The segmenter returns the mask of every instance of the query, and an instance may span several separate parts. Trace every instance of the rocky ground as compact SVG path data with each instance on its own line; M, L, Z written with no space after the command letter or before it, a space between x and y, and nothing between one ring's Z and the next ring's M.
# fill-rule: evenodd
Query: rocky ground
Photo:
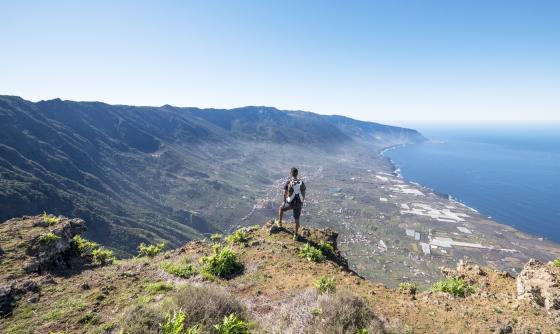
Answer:
M505 272L498 272L472 263L460 262L455 269L442 269L443 275L465 283L468 287L463 296L431 289L419 291L410 285L395 289L364 279L350 269L338 250L336 232L328 229L304 229L301 240L293 241L290 224L281 229L271 223L247 228L239 240L215 237L213 241L193 241L180 248L133 259L112 261L107 257L100 259L77 245L74 236L84 231L83 220L34 216L11 220L0 225L0 333L157 333L170 310L186 310L188 326L199 324L204 332L219 332L211 324L233 311L247 321L251 332L260 333L356 333L418 333L557 333L560 329L560 267L531 260L516 278ZM212 254L215 247L230 247L241 265L233 273L224 277L208 275L204 270L204 257ZM314 262L299 256L306 244L317 247L325 257L321 262ZM315 284L322 277L329 281L329 288L321 292ZM184 264L182 272L170 270L169 264Z

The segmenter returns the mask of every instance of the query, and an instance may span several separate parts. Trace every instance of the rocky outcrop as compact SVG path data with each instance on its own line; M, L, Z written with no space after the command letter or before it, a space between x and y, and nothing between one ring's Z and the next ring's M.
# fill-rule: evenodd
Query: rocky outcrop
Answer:
M50 228L50 233L55 236L48 242L44 242L44 234L35 236L30 242L25 252L30 258L25 262L24 267L27 273L40 273L47 269L54 269L68 267L72 254L72 238L77 235L83 233L86 229L84 221L80 219L71 219L61 218L60 221ZM34 223L37 227L45 223L40 220Z
M318 228L310 228L302 227L300 231L301 236L307 241L318 244L322 242L328 244L332 246L334 250L338 250L337 243L338 233L334 231L329 228L322 229ZM269 234L274 234L282 232L294 232L284 227L279 227L275 222L271 220L266 223L262 228L268 230Z
M451 277L464 279L469 281L474 282L478 281L480 276L486 276L486 272L477 264L473 263L469 261L460 260L457 265L455 269L449 268L440 268L442 275L446 277Z
M518 299L526 299L538 306L544 308L549 312L560 317L560 268L545 264L536 260L531 259L524 267L516 279L517 285L517 293Z
M338 237L338 233L329 228L312 228L302 227L299 231L300 236L302 237L300 241L308 243L313 246L319 248L324 248L325 244L331 246L332 250L324 254L340 266L345 271L351 272L359 276L356 272L352 271L349 267L347 259L342 254L338 248L337 241ZM291 224L287 224L283 227L279 227L274 221L271 220L261 227L270 234L275 234L283 232L291 234L294 232Z

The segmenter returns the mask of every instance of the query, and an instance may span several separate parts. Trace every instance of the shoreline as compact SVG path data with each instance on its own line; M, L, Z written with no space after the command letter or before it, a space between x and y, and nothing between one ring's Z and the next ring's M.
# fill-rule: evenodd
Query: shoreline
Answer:
M534 238L542 242L546 241L560 247L560 242L547 238L543 235L538 235L522 230L515 226L510 225L506 223L498 221L493 217L485 214L477 209L470 206L464 203L458 198L450 194L440 192L430 187L428 187L420 183L414 181L408 180L402 175L400 167L389 157L385 156L385 152L415 144L417 143L407 143L403 144L393 145L383 149L379 150L378 154L388 162L392 169L391 174L400 179L412 185L429 190L439 197L461 206L475 213L496 224L508 227L518 232Z

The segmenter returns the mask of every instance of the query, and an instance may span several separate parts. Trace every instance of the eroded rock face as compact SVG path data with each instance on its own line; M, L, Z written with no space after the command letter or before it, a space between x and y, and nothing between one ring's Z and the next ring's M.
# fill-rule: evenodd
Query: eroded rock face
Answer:
M67 266L72 252L72 238L76 235L83 233L86 229L84 221L80 219L64 219L50 231L59 238L55 240L47 243L41 241L41 236L36 236L30 243L26 250L26 254L32 257L24 264L25 269L28 273L37 272L41 272L45 269L52 267L54 268Z
M548 311L560 316L560 269L556 268L533 259L531 259L524 267L516 279L518 299L526 299L541 307L543 307Z

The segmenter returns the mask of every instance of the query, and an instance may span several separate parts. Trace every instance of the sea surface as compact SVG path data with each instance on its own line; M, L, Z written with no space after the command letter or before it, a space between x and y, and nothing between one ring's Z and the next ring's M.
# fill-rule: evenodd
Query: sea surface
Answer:
M445 123L431 124L425 123L405 125L418 130L430 140L425 143L402 146L385 151L384 155L390 158L405 179L419 183L440 193L447 194L498 222L512 226L522 231L560 243L560 123L494 123Z

